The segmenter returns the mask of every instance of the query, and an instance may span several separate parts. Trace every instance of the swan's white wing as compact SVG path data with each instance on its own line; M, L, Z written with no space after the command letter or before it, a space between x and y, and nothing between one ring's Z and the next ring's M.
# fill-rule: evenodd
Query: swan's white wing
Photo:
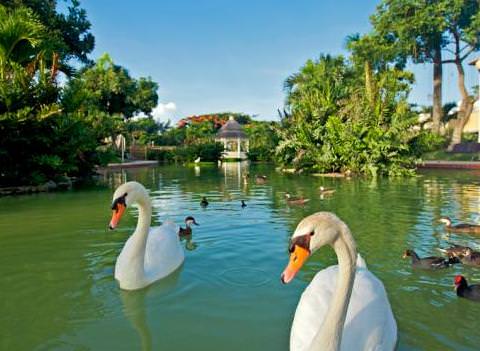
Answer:
M184 252L179 240L178 233L178 226L171 221L167 221L158 227L151 227L147 240L144 265L145 269L145 275L149 281L154 281L162 278L170 274L181 265L184 260Z
M357 272L347 314L342 338L341 351L359 350L390 351L394 349L397 337L397 326L384 287L380 280L365 268L357 267ZM317 273L313 280L303 293L297 307L291 332L290 345L290 351L307 351L315 335L320 328L330 305L336 287L338 272L338 266L332 266Z
M361 268L368 269L367 266L366 262L365 261L362 256L358 253L357 252L357 257L356 264L357 268Z

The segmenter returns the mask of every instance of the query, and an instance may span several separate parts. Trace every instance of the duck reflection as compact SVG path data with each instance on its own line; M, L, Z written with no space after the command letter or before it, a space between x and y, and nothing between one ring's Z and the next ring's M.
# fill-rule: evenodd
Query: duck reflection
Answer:
M128 319L139 336L142 351L152 351L152 334L147 319L147 314L146 297L151 301L160 299L174 289L178 283L181 270L183 266L182 266L167 277L144 289L131 291L120 290L120 297L122 301L124 313L127 319Z
M185 249L189 251L191 251L195 250L198 246L198 244L194 242L193 243L192 237L191 233L190 235L181 236L180 241L185 241Z

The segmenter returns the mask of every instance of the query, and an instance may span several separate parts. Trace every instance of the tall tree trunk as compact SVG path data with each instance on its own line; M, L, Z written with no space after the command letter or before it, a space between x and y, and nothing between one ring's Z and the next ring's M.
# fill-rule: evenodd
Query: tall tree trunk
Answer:
M443 113L442 104L442 59L441 48L439 44L434 50L433 65L433 100L432 123L432 130L435 134L439 134L440 130L440 125Z
M473 109L473 102L469 95L467 90L465 86L465 76L463 66L461 61L458 57L455 61L456 69L457 67L458 78L457 82L459 90L461 94L462 100L459 111L457 115L458 116L454 123L454 128L452 136L448 150L450 151L453 149L454 145L460 143L463 129L468 120Z

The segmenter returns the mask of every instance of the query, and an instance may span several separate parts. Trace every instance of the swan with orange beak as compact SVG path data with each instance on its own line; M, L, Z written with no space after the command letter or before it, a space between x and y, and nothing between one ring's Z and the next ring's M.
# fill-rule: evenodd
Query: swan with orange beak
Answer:
M395 348L397 337L396 323L382 282L367 269L365 262L357 253L355 242L348 226L333 213L325 212L318 212L303 219L298 225L291 239L289 247L290 257L289 262L281 276L282 282L286 284L292 281L295 276L311 255L325 245L330 245L336 252L338 259L338 265L332 266L318 272L303 293L296 310L290 337L290 351L309 351L368 350L389 351Z
M117 227L127 207L137 203L138 209L138 219L136 229L126 242L116 261L115 270L115 278L119 283L121 288L127 290L133 290L145 287L152 283L169 275L179 267L184 260L184 253L178 237L179 227L170 221L165 221L160 227L151 227L152 205L147 191L140 183L131 181L118 186L113 196L112 209L112 217L109 224L111 231Z

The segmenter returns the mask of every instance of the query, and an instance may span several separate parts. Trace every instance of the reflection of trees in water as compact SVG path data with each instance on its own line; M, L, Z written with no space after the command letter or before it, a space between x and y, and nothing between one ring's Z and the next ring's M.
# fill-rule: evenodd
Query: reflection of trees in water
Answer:
M465 174L450 172L440 177L435 174L430 177L428 172L422 185L425 189L425 200L430 206L436 220L442 216L450 216L453 221L478 221L478 218L472 218L472 214L477 214L480 210L480 190L478 184L472 184L471 179L472 173L467 171L470 177L465 178Z
M36 197L26 197L18 205L11 208L2 208L2 213L15 227L15 237L3 236L0 248L0 254L2 282L0 289L0 350L32 350L41 346L47 349L54 349L59 336L70 334L79 323L75 322L103 318L106 302L97 296L105 286L105 281L113 279L111 270L106 267L112 267L114 244L110 245L105 243L104 229L106 225L103 213L109 213L109 205L103 206L109 190L97 188L93 191L47 194ZM100 228L93 235L84 229L95 227Z
M406 236L415 230L419 214L427 209L433 213L433 217L440 216L445 199L445 186L452 187L462 186L460 182L437 180L437 176L395 179L333 178L318 178L307 175L293 175L277 172L272 165L256 164L225 163L218 167L214 165L201 165L200 176L195 176L195 167L169 166L148 169L141 171L127 171L127 178L144 182L148 187L161 191L166 188L179 194L194 202L198 201L206 194L211 204L218 202L234 202L244 198L249 204L248 211L258 205L271 210L272 219L287 223L289 236L302 218L312 213L325 210L335 212L348 223L356 237L360 247L368 251L372 249L373 259L385 259L392 254L392 244L400 253L407 244ZM464 209L474 203L475 192L455 191L456 196L460 196L454 202ZM288 191L294 196L302 196L312 201L302 207L287 207L284 194ZM331 196L322 198L318 189L321 185L338 190ZM256 185L253 178L255 174L267 174L267 184ZM242 175L248 173L250 177L247 185L244 184Z

